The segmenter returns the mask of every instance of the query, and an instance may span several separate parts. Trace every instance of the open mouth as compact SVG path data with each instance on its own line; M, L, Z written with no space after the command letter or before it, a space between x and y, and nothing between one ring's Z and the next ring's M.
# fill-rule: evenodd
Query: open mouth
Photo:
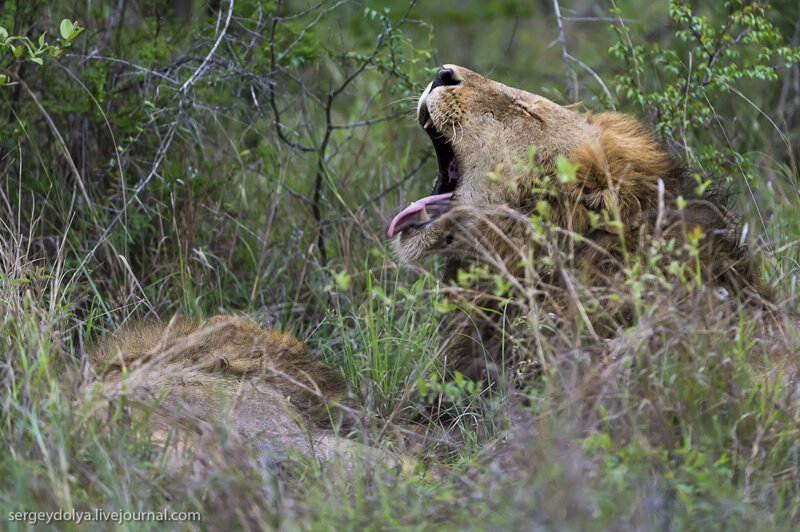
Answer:
M441 133L436 130L426 105L422 105L418 116L420 124L429 136L433 144L438 163L438 176L431 195L419 199L401 211L392 221L389 227L388 235L389 239L410 228L415 229L421 229L431 224L449 210L459 181L457 163L452 146Z

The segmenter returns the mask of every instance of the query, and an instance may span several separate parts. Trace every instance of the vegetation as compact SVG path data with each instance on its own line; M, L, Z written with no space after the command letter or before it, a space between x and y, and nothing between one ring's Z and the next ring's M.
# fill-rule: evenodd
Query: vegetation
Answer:
M7 451L0 458L0 515L12 530L26 525L9 521L10 512L67 510L200 511L203 520L183 527L237 526L298 529L497 528L794 529L800 524L800 418L795 371L800 350L792 313L800 270L797 149L800 145L800 14L797 2L742 0L718 2L614 0L416 2L412 0L155 0L82 3L38 0L0 0L0 438ZM399 207L428 192L437 163L413 116L418 95L442 62L461 64L500 81L596 111L612 108L638 114L695 169L699 188L716 176L731 195L748 244L762 256L762 277L777 293L786 322L766 336L743 308L714 315L698 303L712 297L693 274L631 259L625 285L613 296L633 305L637 323L609 342L594 341L579 328L545 335L552 323L528 304L522 336L508 336L508 346L531 348L536 379L521 368L498 386L441 378L437 336L440 315L463 301L435 281L440 264L432 258L424 270L399 267L385 244L385 227ZM387 425L425 413L444 396L451 414L422 428L437 436L398 467L365 465L353 474L306 462L287 472L264 472L239 448L204 478L171 474L143 427L131 422L123 400L102 397L84 352L101 335L136 320L207 316L219 312L246 313L270 327L292 332L343 373L366 420L356 437L375 445L399 446ZM130 529L159 523L124 523Z

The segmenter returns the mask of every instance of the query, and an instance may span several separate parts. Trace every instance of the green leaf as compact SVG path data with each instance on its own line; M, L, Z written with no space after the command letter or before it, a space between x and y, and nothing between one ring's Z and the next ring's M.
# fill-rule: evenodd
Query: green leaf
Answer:
M39 57L31 57L30 60L31 61L41 66L42 64L43 66L43 60Z
M74 26L72 22L68 19L62 19L60 26L60 33L63 39L68 40L72 35L74 31Z
M571 162L565 157L563 155L559 155L556 160L557 175L561 183L567 183L575 181L577 172L579 165Z
M8 37L8 32L4 27L0 26L0 40L1 38L4 42Z
M434 304L434 310L439 313L448 313L452 312L456 310L456 306L452 303L446 299L441 299Z
M336 287L338 290L343 292L348 290L350 286L351 282L351 277L348 272L344 271L339 272L334 272L334 276Z

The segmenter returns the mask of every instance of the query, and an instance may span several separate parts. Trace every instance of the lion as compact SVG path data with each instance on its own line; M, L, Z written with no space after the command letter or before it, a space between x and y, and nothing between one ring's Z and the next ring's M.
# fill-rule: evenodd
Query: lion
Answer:
M699 188L689 172L632 117L615 113L583 114L542 97L492 81L456 64L443 66L418 100L417 119L432 141L440 169L431 195L416 201L395 216L387 230L399 259L410 263L437 253L447 258L444 280L450 282L469 266L484 263L516 280L534 276L540 286L570 286L571 280L557 264L533 269L531 257L567 249L566 259L584 270L591 282L610 282L620 272L623 256L643 249L652 236L695 243L704 280L744 299L765 300L769 293L760 283L753 259L737 234L734 222L719 200ZM261 465L273 469L295 453L323 461L359 447L339 433L348 423L347 386L335 370L316 359L307 347L290 335L265 330L247 319L222 315L200 322L176 320L166 325L141 325L122 331L93 347L88 356L102 377L103 390L111 399L124 395L146 425L153 441L171 451L176 466L183 465L187 456L211 461L229 445L240 443L254 450ZM502 370L502 354L495 351L498 326L492 319L455 318L444 333L453 368L475 381ZM533 214L555 229L543 235L534 233ZM576 167L575 176L563 179L558 168L565 162ZM490 307L491 295L476 302ZM558 308L557 298L552 298L550 308ZM216 429L225 428L223 439Z
M252 450L259 465L267 469L274 468L293 458L308 458L325 461L355 449L354 442L338 436L338 430L348 425L347 385L335 370L316 359L305 345L289 334L265 330L250 320L229 315L219 315L204 321L174 320L167 324L140 324L122 330L94 345L87 355L101 377L102 391L110 400L124 395L154 443L166 451L171 465L177 469L187 465L195 471L200 463L210 467L228 447L239 445Z
M446 258L443 281L449 282L474 265L487 265L519 285L538 286L548 310L575 311L564 299L575 299L575 280L569 270L583 272L583 280L590 286L613 283L625 270L624 258L647 252L655 237L671 244L675 257L692 269L697 263L704 285L718 289L723 296L768 305L770 291L761 283L755 263L721 197L705 186L634 117L614 112L582 113L541 96L494 81L458 65L443 65L419 98L416 117L433 144L438 162L438 175L431 194L412 203L393 218L387 231L400 262L412 263L435 253ZM503 314L497 307L486 312L452 320L448 325L449 358L455 370L477 380L499 370L498 324L486 314ZM611 324L587 323L601 333L612 334L630 311L618 308ZM477 307L493 306L486 287L478 289ZM544 255L549 257L544 266L531 266ZM559 301L551 287L568 296Z

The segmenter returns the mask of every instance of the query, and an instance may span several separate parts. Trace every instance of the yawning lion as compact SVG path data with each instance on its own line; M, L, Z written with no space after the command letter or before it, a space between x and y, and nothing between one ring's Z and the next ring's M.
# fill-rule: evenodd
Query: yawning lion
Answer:
M652 260L654 241L661 242L657 258L674 273L676 261L709 288L730 299L766 303L769 293L760 281L753 260L724 205L705 180L695 176L634 118L620 113L582 113L526 91L506 86L457 65L444 65L421 95L417 109L418 122L431 139L438 161L438 175L431 194L412 203L392 219L388 231L399 259L409 263L434 253L447 257L446 281L453 280L462 271L476 265L488 265L491 272L506 277L511 285L536 291L558 309L556 293L575 299L575 278L591 287L625 282L631 264ZM495 320L470 315L446 335L455 345L449 356L458 370L478 379L484 375L486 359L497 361L499 346L487 348L500 327ZM608 319L625 315L626 310L598 312L599 320L612 321L605 329L613 332L621 322ZM489 296L475 301L490 314L502 314ZM476 292L501 297L489 282ZM562 303L561 311L578 311Z

